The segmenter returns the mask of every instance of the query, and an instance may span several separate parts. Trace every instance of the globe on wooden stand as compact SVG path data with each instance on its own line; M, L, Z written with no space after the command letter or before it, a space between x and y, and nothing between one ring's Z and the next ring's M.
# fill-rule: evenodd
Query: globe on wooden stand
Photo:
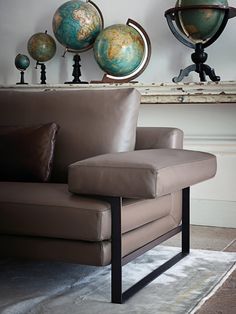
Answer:
M118 24L112 25L104 29L98 36L94 45L94 56L99 66L105 73L101 81L92 81L92 83L122 83L129 82L139 76L146 68L149 62L151 54L151 43L148 35L141 25L129 18L126 24Z
M174 35L182 44L195 50L191 57L192 57L193 64L184 69L180 70L179 76L172 79L176 83L181 81L193 71L197 72L202 82L206 81L206 74L213 81L220 81L220 77L216 75L214 69L205 64L208 56L204 49L212 44L217 40L224 30L229 19L236 16L236 9L228 6L227 0L199 0L197 4L195 0L178 0L175 7L170 9L165 12L165 16L170 29Z
M70 82L64 82L67 84L87 84L88 82L81 81L80 78L81 76L80 53L88 50L92 48L95 40L98 35L103 28L103 17L101 12L97 6L91 1L72 0L74 1L69 1L63 4L58 8L53 17L52 25L54 34L56 38L65 48L64 57L67 51L70 52L75 53L73 60L74 60L72 76L75 78Z
M28 56L22 54L18 54L15 58L15 64L16 68L20 71L21 79L20 77L20 82L16 83L18 85L26 85L29 84L24 81L24 71L28 68L30 64L30 60L29 60Z
M52 36L50 36L46 31L43 33L37 33L31 36L31 37L28 41L28 45L27 45L30 56L35 60L36 60L36 67L35 67L37 70L38 65L41 66L41 74L40 78L41 80L41 84L46 84L46 65L43 63L48 61L53 58L56 52L56 45L55 41Z

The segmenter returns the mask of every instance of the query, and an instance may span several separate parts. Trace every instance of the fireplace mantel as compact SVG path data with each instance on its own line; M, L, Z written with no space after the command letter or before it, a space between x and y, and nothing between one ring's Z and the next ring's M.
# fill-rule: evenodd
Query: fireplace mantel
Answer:
M197 83L164 83L160 84L152 83L148 84L140 83L116 84L92 84L82 85L72 84L64 85L66 84L28 85L0 85L0 88L19 90L54 90L61 89L65 90L86 89L101 89L134 87L138 89L142 95L142 104L199 104L203 105L208 104L226 104L224 103L236 104L236 81L231 81L227 82L221 82L213 83L215 82Z

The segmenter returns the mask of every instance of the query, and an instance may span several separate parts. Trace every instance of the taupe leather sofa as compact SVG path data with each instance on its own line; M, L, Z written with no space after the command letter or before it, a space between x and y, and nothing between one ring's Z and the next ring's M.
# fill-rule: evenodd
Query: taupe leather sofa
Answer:
M26 177L14 180L14 175L8 180L4 179L0 184L0 256L36 259L58 260L98 266L112 264L112 302L121 303L150 281L189 253L189 186L212 177L216 174L216 158L212 154L182 150L183 132L177 128L140 127L136 128L139 111L140 95L135 89L118 89L107 90L25 91L1 90L0 96L0 154L4 155L5 140L11 135L16 144L20 145L21 133L19 138L15 136L15 130L55 123L59 126L59 132L54 124L50 131L57 138L50 138L49 145L55 144L55 153L49 152L50 162L46 165L52 167L52 174L38 180L33 177ZM178 255L126 292L122 294L122 266L178 232L182 232L182 250ZM16 160L21 147L4 160L0 164L2 174L6 175L9 168L9 159ZM25 145L26 149L37 142L29 136L29 143ZM38 163L31 154L27 162L33 161L33 166ZM44 146L45 135L39 145ZM49 168L40 171L48 174Z

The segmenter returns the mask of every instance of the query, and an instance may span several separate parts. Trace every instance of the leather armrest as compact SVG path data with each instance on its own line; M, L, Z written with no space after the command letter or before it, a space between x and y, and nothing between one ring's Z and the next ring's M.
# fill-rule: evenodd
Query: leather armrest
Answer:
M183 135L184 137L183 131L177 128L159 127L138 127L136 133L136 142L135 149L137 150L150 149L169 148L178 149L182 149L183 147Z
M180 190L184 188L213 177L216 172L216 160L215 156L208 153L199 152L174 149L157 149L153 150L144 150L120 153L102 155L77 162L69 166L69 174L68 183L70 192L80 194L126 197L127 198L153 198Z

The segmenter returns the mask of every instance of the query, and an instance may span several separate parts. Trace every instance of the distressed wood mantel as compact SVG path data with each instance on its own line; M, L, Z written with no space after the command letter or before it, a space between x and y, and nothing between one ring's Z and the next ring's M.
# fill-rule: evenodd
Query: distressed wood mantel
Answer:
M65 90L86 89L101 89L136 87L142 95L142 104L217 104L222 104L226 103L231 104L236 104L236 81L230 81L228 82L189 83L166 83L158 84L154 83L146 84L142 83L114 84L99 84L77 85L73 84L69 85L59 84L55 85L51 84L43 85L0 85L0 89L29 90L56 90L61 89Z

